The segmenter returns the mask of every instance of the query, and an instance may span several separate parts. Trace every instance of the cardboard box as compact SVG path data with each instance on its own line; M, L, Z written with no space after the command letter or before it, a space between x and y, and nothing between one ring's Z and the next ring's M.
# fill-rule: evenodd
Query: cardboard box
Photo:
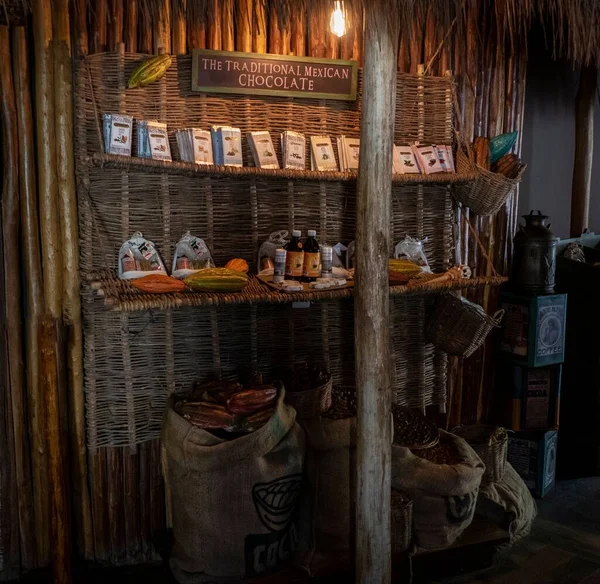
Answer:
M509 436L508 460L518 473L532 492L537 497L542 498L555 486L558 431L552 430L547 432L523 433L513 436Z
M506 426L514 431L558 429L560 412L560 396L562 372L562 365L555 365L547 367L535 368L508 362L500 362L498 369L498 379L497 390L503 402L503 422Z
M502 296L502 307L505 311L502 327L502 336L500 344L500 350L507 358L530 367L540 367L564 362L567 294L558 294L528 297L507 293Z

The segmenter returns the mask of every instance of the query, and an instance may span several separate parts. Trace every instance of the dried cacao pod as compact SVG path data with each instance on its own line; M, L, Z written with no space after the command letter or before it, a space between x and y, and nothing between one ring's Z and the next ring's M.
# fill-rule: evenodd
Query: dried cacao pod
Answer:
M273 415L275 411L275 408L271 408L255 413L247 417L244 423L245 430L249 432L253 432L257 430L270 420Z
M130 281L131 285L140 290L146 293L159 294L181 292L186 289L186 285L181 281L165 275L159 274L151 274L140 278L131 280Z
M198 428L207 429L227 429L234 426L234 416L222 406L217 404L210 404L203 402L189 402L180 407L179 412L182 417Z
M269 386L265 388L245 390L234 394L227 401L227 408L231 413L241 415L248 415L268 408L272 406L276 400L277 396L277 389L273 386Z

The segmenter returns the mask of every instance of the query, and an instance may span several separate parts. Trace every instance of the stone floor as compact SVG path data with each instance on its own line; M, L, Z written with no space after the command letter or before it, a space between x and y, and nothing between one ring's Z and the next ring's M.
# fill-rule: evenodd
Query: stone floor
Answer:
M531 535L508 550L497 555L494 567L485 571L451 579L414 581L413 584L600 584L600 478L563 481L543 500L539 502L539 516L534 525ZM90 570L82 567L76 572L76 582L88 584L171 584L175 583L164 564L153 564L115 569ZM289 573L283 578L274 578L263 584L291 584L309 581L303 573ZM47 573L36 573L22 580L23 584L39 584L52 581ZM320 580L328 583L349 581L349 579L328 577ZM401 584L407 584L406 578Z

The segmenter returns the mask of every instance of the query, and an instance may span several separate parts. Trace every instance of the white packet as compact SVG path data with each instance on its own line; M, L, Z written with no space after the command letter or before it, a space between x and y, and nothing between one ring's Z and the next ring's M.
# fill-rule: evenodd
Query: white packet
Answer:
M118 265L118 277L122 279L134 279L153 274L160 274L167 275L164 265L155 247L154 243L144 238L141 232L135 232L130 239L122 245L119 252Z
M432 273L423 249L423 243L427 242L427 238L421 240L406 236L403 240L396 244L394 252L394 258L399 259L407 259L422 267L424 273Z
M258 270L259 275L272 275L274 271L275 250L278 248L282 248L289 242L289 232L286 230L281 230L270 234L269 239L261 244L258 254Z
M191 235L189 231L185 233L177 244L173 260L172 272L172 276L178 279L183 279L201 269L215 267L211 254L204 240Z
M333 267L337 267L344 268L344 264L342 260L342 256L343 252L346 252L348 248L340 242L339 242L332 248L333 252L333 256L332 261Z

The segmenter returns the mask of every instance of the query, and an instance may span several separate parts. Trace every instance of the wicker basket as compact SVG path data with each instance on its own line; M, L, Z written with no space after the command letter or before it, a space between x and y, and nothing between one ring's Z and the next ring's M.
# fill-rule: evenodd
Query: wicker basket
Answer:
M457 173L472 173L474 166L478 177L472 182L461 184L457 184L453 190L455 198L461 203L471 209L471 211L481 216L491 216L498 212L504 205L520 181L526 165L522 165L516 178L512 179L500 174L495 173L473 164L459 147L457 155Z
M327 382L320 386L309 390L301 391L290 391L286 393L286 401L295 408L298 418L303 419L317 417L324 413L331 407L332 401L332 378L330 376Z
M482 478L482 485L496 483L502 480L505 471L508 451L508 436L506 430L502 427L491 425L473 425L454 428L453 433L462 438L472 447L487 467Z
M426 325L426 336L435 346L450 355L468 357L474 353L481 346L492 329L500 324L504 311L499 309L493 316L489 316L482 307L462 297L451 294L445 294L440 296Z
M412 514L413 504L411 500L408 500L402 504L392 498L392 554L399 554L405 552L410 546L412 539Z

